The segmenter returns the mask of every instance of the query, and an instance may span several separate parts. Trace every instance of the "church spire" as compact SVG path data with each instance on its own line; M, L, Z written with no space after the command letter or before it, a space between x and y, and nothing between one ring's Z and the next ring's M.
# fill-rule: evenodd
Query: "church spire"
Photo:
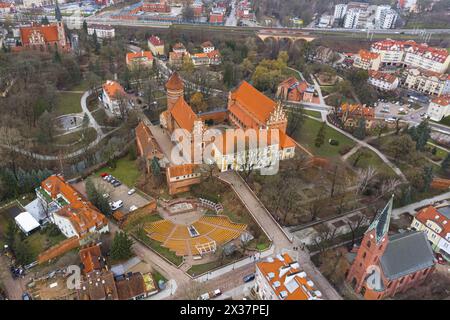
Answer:
M55 5L55 17L58 22L61 22L62 20L62 16L58 3L58 1L56 0Z
M366 233L370 231L375 230L376 237L376 241L377 243L387 234L389 230L390 220L392 212L393 202L394 196L393 194L391 198L389 201L384 208L384 209L379 212L367 230Z

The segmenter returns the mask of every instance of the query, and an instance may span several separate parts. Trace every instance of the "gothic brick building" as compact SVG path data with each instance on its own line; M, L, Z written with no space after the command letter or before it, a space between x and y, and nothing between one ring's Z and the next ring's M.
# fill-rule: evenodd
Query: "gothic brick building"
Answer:
M33 25L20 28L20 35L22 47L31 49L44 51L56 48L63 51L67 51L70 49L70 45L68 41L65 33L64 26L62 22L58 22L47 25Z
M423 282L434 269L435 259L430 245L424 232L410 231L394 234L390 236L388 234L393 202L392 197L383 210L379 212L365 233L360 245L354 247L351 256L352 263L347 275L347 280L355 291L366 299L375 300L393 296L397 293L405 291Z

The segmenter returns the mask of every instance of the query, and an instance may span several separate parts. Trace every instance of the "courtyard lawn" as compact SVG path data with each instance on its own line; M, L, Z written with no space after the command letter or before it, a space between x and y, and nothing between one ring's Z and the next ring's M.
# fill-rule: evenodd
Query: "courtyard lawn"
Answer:
M81 105L81 98L82 94L80 93L64 92L59 92L58 94L56 107L55 108L55 112L57 115L61 115L74 113L78 113L82 112Z
M356 143L352 140L332 128L327 126L325 132L325 137L324 142L322 146L318 148L315 145L315 140L318 132L323 122L309 118L305 118L300 129L293 134L293 138L299 143L315 155L321 157L325 157L330 158L339 157L339 150L346 147L353 147ZM338 141L340 145L334 146L329 144L329 139L333 139Z
M395 172L387 165L372 151L366 148L364 148L359 150L352 155L347 161L350 165L352 165L359 153L363 150L365 151L367 155L366 157L362 156L358 162L357 161L356 167L359 168L365 169L370 166L376 168L378 172L380 172L395 176Z
M217 268L221 265L220 262L221 261L216 260L214 261L202 264L194 265L189 269L187 271L188 274L192 276L197 276L207 272L213 269Z
M309 110L304 110L303 112L307 115L320 119L321 119L321 113L319 111Z
M77 131L75 132L63 135L56 137L54 143L58 145L70 145L79 142L82 137L82 131ZM87 130L85 134L85 138L88 143L89 143L95 140L97 136L96 131L94 128L87 128Z
M64 235L60 234L56 236L50 236L45 232L41 231L37 231L25 238L24 242L26 243L30 250L33 258L33 261L37 259L38 255L52 246L53 246L66 239Z
M138 179L142 175L139 171L135 160L130 160L128 155L122 158L121 158L116 161L116 167L114 168L105 167L97 171L96 175L100 175L101 173L106 172L112 175L117 178L123 183L130 187L135 186Z

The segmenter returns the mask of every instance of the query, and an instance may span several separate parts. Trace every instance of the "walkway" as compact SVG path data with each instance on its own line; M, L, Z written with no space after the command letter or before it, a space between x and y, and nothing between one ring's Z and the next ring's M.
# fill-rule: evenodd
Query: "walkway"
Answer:
M304 251L292 251L292 240L276 221L249 187L237 173L233 171L229 171L220 173L219 178L231 185L233 189L257 222L269 236L273 243L274 249L274 253L281 253L286 251L290 251L294 252L293 257L297 256L297 260L305 271L323 293L326 298L334 300L341 300L342 298L323 275L319 271L310 259L309 253Z
M450 198L450 192L446 192L446 193L441 194L431 198L425 199L415 203L399 208L393 210L392 212L392 216L395 220L396 219L400 218L400 215L404 213L408 213L412 215L414 215L417 213L416 209L418 209L428 205L431 205L436 202L440 201L449 200Z

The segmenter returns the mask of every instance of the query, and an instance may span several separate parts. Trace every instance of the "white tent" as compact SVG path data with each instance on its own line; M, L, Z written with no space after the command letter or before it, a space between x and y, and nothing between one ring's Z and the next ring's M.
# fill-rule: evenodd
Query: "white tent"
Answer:
M16 216L15 219L16 223L23 232L28 235L29 233L35 229L40 227L40 225L36 219L28 212L23 212Z

